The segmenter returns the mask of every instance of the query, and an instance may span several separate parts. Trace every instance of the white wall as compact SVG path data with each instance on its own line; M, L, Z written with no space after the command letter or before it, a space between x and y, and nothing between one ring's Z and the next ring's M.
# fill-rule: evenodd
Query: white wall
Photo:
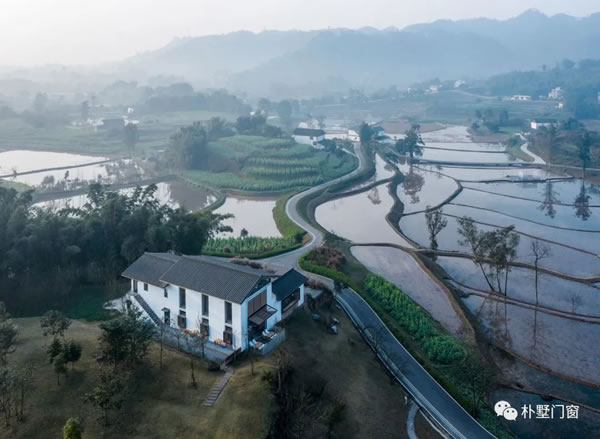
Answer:
M312 140L310 136L306 136L294 135L293 137L295 142L300 144L304 144L313 145L323 140L324 140L325 136L324 135L318 136L314 136L313 135Z
M242 304L232 303L232 323L227 325L232 327L232 340L233 348L245 350L247 346L246 336L248 329L248 302L255 297L265 291L268 305L277 311L266 322L266 329L270 329L282 319L282 307L272 290L272 284L269 283L245 299ZM144 291L143 282L138 282L138 292L162 321L164 315L163 308L170 309L171 326L177 327L177 317L180 311L179 302L179 287L174 285L167 285L168 297L164 298L164 289L153 285L148 285L148 291ZM223 332L225 328L225 300L208 295L209 307L209 341L223 338ZM199 330L197 321L202 319L202 304L201 293L186 288L186 309L182 309L186 314L186 329L193 330ZM303 305L305 297L303 284L300 288L300 295L298 306ZM133 291L133 281L130 289Z
M167 285L168 297L164 298L164 290L158 286L148 285L148 291L144 291L142 282L138 282L138 292L154 311L162 321L164 315L163 308L167 308L170 310L171 322L171 326L177 327L177 318L181 310L186 312L186 329L193 330L199 330L197 321L203 319L202 312L202 304L201 293L186 288L186 309L180 309L179 304L179 287L174 285ZM209 325L209 341L213 341L216 339L223 339L223 334L225 327L225 300L208 295L209 309L208 317ZM241 308L240 304L232 303L232 323L227 326L231 326L233 335L232 340L234 350L241 346L242 323L241 314Z

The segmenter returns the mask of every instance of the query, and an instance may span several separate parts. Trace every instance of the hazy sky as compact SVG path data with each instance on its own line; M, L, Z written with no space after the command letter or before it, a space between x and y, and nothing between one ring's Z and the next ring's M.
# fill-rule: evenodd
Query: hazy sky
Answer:
M402 27L412 23L433 21L442 18L458 19L485 16L495 18L507 18L518 14L529 8L536 8L548 14L565 13L577 16L584 16L600 10L598 0L334 0L59 0L0 0L0 65L30 65L50 63L87 64L120 59L144 51L160 47L176 37L222 33L244 29L255 31L267 29L310 29L332 27L356 27L369 26L380 28L391 26Z

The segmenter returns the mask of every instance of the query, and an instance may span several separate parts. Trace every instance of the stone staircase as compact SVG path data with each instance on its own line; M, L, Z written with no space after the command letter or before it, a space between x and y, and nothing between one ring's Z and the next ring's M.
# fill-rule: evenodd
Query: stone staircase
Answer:
M203 403L203 406L212 407L215 403L225 387L232 376L234 372L233 367L228 367L225 369L225 373L218 382L214 385L206 399Z
M141 307L146 313L148 315L155 325L159 326L163 324L161 320L152 309L144 299L138 294L133 294L133 296Z

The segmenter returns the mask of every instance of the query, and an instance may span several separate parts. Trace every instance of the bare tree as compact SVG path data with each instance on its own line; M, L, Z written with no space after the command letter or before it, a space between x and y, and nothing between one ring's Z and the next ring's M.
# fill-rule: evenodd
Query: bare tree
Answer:
M437 250L438 246L438 243L436 239L437 235L447 226L447 219L443 215L443 211L440 209L435 210L431 210L430 206L427 206L425 214L427 226L429 233L432 250Z
M582 297L576 294L572 294L570 298L571 303L572 307L571 312L574 313L575 313L577 308L583 303Z
M541 260L551 256L551 251L549 246L541 241L537 240L531 241L531 253L533 257L534 261L535 277L535 299L534 322L534 332L533 330L534 346L537 339L536 337L537 329L537 315L539 303L538 285L539 269L539 263Z
M158 325L157 332L159 339L159 349L160 347L159 356L159 366L161 370L163 367L163 359L164 341L165 335L168 329L168 326L164 323L162 323Z

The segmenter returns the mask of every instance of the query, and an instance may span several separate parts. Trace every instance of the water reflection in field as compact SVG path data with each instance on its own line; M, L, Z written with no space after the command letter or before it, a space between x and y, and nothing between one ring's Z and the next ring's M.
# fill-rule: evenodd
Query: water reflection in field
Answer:
M220 236L239 236L242 229L246 229L250 236L269 237L277 237L281 236L274 220L272 211L276 203L276 199L253 198L249 198L228 196L224 204L214 211L215 213L224 214L233 214L234 217L224 221L223 224L233 227L233 232L222 233Z
M326 202L318 206L315 212L316 221L327 230L347 239L357 242L385 242L403 245L409 245L400 235L396 233L386 221L385 217L393 205L393 200L388 191L387 186L381 185L364 192Z

